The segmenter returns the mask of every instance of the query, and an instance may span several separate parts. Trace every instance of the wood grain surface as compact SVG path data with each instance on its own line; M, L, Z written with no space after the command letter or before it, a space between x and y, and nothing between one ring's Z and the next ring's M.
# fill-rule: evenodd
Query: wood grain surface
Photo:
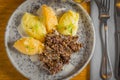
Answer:
M0 0L0 44L1 42L0 47L0 80L29 80L27 79L17 71L11 63L7 55L4 44L4 37L6 36L4 36L7 23L10 17L14 11L21 3L25 1L26 0ZM80 74L71 79L72 80L89 80L90 75L89 77L90 66L88 65ZM82 3L83 7L86 8L87 11L90 12L89 5L89 3Z

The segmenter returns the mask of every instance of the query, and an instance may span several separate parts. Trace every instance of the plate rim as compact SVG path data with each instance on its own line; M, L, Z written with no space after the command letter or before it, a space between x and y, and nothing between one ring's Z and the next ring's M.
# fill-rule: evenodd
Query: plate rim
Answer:
M72 1L72 3L77 4L77 7L78 5L81 9L84 14L85 12L85 15L89 21L90 23L91 21L90 25L91 24L93 32L93 42L92 51L89 53L91 53L84 65L77 71L73 74L68 77L64 78L65 79L70 79L77 75L78 74L82 71L84 70L82 69L86 69L85 68L88 64L92 58L94 53L95 48L96 40L95 30L93 22L90 16L86 10L79 4L75 2ZM9 27L10 22L12 19L12 18L17 10L22 6L27 3L27 1L28 1L30 0L26 0L26 1L22 2L13 12L11 16L9 17L6 27L5 32L4 36L5 34L4 40L6 41L4 41L6 52L10 62L11 62L14 67L20 74L29 79L30 79L25 73L21 71L19 67L15 66L16 65L14 59L12 59L9 51L7 41L7 36L9 31L8 27L9 29L8 25Z

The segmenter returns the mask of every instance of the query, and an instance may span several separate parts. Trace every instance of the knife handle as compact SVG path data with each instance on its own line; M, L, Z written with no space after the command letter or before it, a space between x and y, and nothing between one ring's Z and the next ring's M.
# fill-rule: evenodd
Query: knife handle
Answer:
M117 55L116 60L117 58L116 63L117 61L116 66L116 76L118 80L120 79L120 32L118 32L117 35L117 43L118 41L117 48Z

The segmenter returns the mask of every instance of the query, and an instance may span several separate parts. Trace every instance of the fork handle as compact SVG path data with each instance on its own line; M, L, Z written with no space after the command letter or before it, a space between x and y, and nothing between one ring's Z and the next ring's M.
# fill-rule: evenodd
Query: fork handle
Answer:
M107 47L108 49L108 28L107 23L104 23L104 29L105 39L105 43L103 49L104 47L103 51L104 50L102 57L103 55L102 59L101 70L101 75L103 79L107 80L111 78L112 74L112 68L109 56L108 51Z

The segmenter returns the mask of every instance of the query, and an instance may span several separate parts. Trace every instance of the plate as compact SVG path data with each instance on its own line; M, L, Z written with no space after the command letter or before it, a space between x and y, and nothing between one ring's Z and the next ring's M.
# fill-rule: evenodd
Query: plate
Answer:
M31 80L58 80L69 79L73 77L83 70L85 67L89 62L92 57L94 49L95 41L95 32L93 24L91 19L88 14L80 5L69 0L27 0L17 8L11 17L9 21L6 29L5 38L5 44L7 53L10 59L10 60L17 70L26 77ZM80 37L79 40L83 45L83 46L80 51L76 53L71 56L70 63L67 65L65 65L62 71L54 75L49 75L46 70L43 69L40 63L33 62L30 60L30 56L29 56L22 54L16 50L13 46L13 43L20 38L21 38L20 34L18 33L17 29L21 21L21 19L24 13L27 12L35 14L38 9L42 4L45 4L52 7L58 15L59 15L65 11L69 10L70 9L79 13L80 17L79 22L79 27L77 35Z

